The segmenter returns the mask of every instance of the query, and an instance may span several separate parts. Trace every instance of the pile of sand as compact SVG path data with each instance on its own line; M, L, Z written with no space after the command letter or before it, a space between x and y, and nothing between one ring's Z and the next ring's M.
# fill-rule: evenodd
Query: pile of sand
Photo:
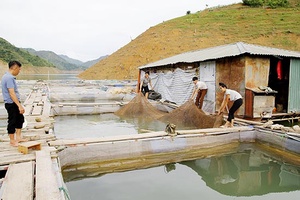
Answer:
M127 104L114 113L121 117L144 118L147 119L157 119L161 117L165 114L164 112L160 111L153 106L145 97L142 93L138 93L136 97L135 97Z
M121 117L139 118L156 120L157 119L165 123L170 123L175 124L177 128L183 129L190 128L210 128L219 127L223 124L223 119L222 115L209 115L205 114L202 110L198 109L192 100L187 101L186 103L169 113L165 113L157 109L146 99L142 93L138 93L136 97L132 99L129 103L118 110L114 113Z
M223 124L223 119L222 115L209 115L205 114L202 110L198 109L196 105L194 104L193 100L189 100L184 104L171 112L158 119L164 122L175 124L177 127L182 128L186 127L193 128L210 128L219 127Z

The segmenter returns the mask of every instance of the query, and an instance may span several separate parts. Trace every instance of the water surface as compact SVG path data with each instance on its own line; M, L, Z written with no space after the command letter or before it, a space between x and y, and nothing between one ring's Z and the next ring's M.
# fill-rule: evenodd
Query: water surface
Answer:
M125 135L138 134L143 132L143 130L160 131L164 130L166 125L159 121L148 121L143 119L121 118L111 113L107 114L91 115L79 115L63 116L59 116L55 117L54 131L57 138L62 138L66 139L73 138L93 138L107 136Z
M300 195L300 168L277 158L272 157L267 153L260 150L253 145L247 147L240 151L232 154L188 161L150 168L118 173L104 174L99 176L71 181L66 183L72 199L77 200L81 199L122 200L154 200L152 199L162 200L166 199L179 200L212 199L220 200L235 199L268 200L281 199L298 200Z

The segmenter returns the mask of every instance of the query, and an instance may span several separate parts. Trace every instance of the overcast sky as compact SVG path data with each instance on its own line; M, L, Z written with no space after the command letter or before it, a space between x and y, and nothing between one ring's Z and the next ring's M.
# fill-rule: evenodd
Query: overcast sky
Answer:
M130 42L130 41L151 27L165 21L185 15L187 11L196 12L205 9L206 5L210 7L221 5L226 5L241 2L243 0L146 0L86 0L82 1L70 0L1 0L0 7L0 36L15 46L25 48L32 48L36 50L49 50L59 54L63 54L82 61L92 60L105 55L111 54Z

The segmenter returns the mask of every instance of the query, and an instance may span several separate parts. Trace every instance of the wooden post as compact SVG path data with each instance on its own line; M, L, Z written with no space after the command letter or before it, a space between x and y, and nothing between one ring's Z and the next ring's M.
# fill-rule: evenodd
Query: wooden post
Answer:
M140 83L141 85L140 80L141 82L140 74L141 76L141 71L140 69L138 75L137 88L137 93L139 93Z

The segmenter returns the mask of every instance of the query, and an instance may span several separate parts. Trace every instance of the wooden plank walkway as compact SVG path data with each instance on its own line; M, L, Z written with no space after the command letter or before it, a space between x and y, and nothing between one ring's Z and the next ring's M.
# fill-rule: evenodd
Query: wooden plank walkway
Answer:
M0 169L3 170L7 169L5 177L1 178L2 186L0 183L0 200L6 200L16 199L21 200L50 200L48 199L62 200L66 199L66 194L63 192L68 190L62 187L64 186L59 164L56 147L49 147L48 142L57 139L54 135L49 133L53 126L54 120L51 114L51 104L47 96L47 92L48 86L43 82L38 82L34 85L33 89L23 104L25 109L25 118L27 121L27 127L22 129L22 136L30 141L21 143L20 142L19 148L10 146L7 133L0 137Z
M59 183L57 182L56 173L53 167L52 168L52 163L50 155L50 152L44 151L37 151L36 154L36 185L35 189L36 193L36 199L43 200L58 200L62 199L62 197L59 188Z
M6 200L14 199L23 200L29 200L33 199L34 194L33 190L34 186L34 162L32 161L28 161L30 162L26 162L14 164L10 164L7 171L6 175L4 179L3 184L0 190L0 193L1 199Z

